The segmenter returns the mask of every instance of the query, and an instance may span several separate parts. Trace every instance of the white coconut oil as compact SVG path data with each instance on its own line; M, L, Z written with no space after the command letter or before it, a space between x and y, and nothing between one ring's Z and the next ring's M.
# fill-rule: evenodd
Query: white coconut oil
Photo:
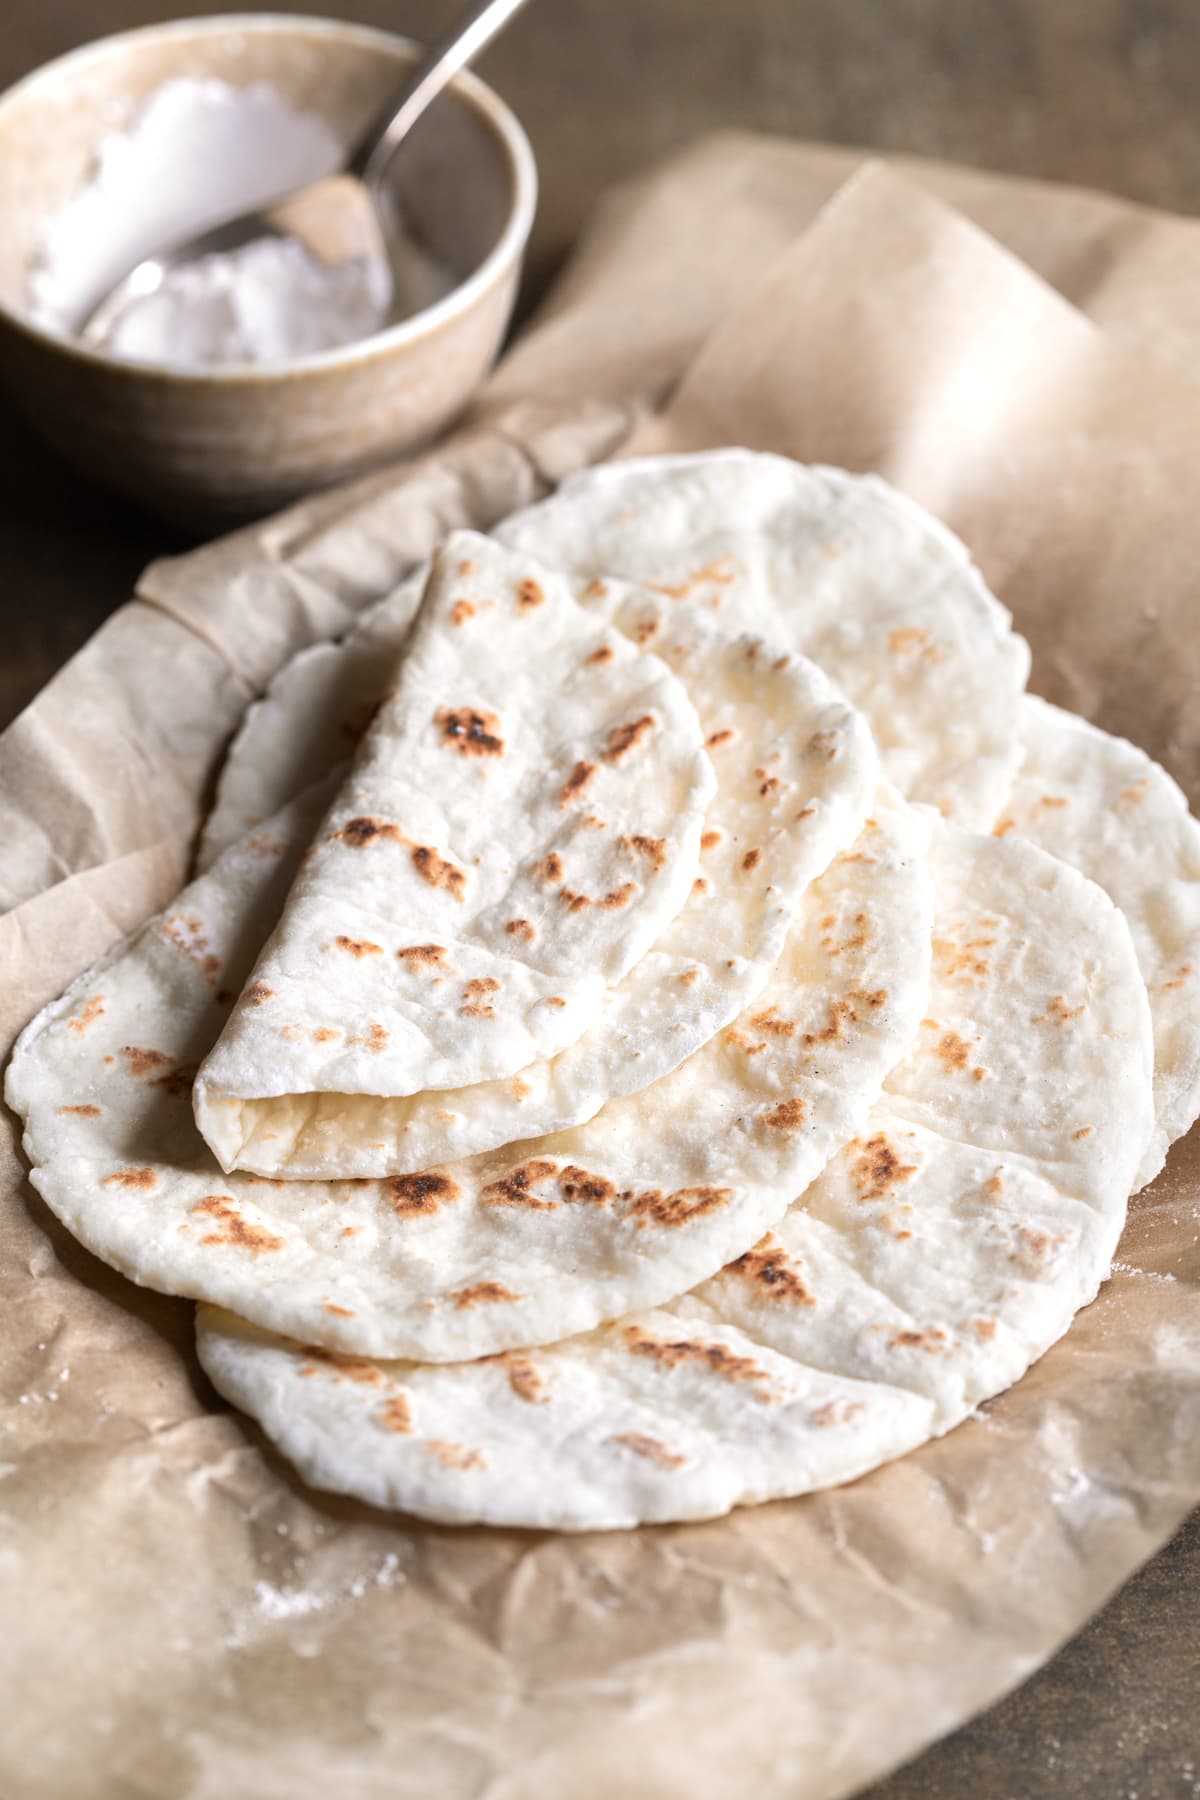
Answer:
M294 110L265 83L239 89L217 79L178 78L157 89L128 123L101 141L88 180L45 228L26 284L30 316L39 324L68 336L131 267L156 250L338 170L345 148L320 118ZM170 270L156 292L131 301L110 325L105 348L124 358L183 369L280 364L359 340L435 302L453 287L453 278L410 239L394 247L392 280L370 259L326 267L294 240L265 239Z

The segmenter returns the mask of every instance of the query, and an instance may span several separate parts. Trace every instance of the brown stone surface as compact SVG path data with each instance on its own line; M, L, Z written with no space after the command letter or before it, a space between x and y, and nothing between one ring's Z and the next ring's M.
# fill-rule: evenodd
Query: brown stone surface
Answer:
M1200 213L1200 7L1190 0L735 0L539 0L480 65L527 123L541 165L543 204L531 254L530 289L543 286L599 189L670 148L717 126L739 126L938 157L1104 188L1162 206ZM1200 1788L1195 1672L1200 1665L1200 1523L1195 1519L1080 1636L1013 1696L871 1791L872 1800L1195 1800ZM144 562L184 540L64 474L0 408L0 724L5 723L126 594ZM0 86L84 40L166 16L240 9L139 0L9 0L0 41ZM283 10L338 13L426 38L454 18L457 0L363 0L333 9L294 0Z

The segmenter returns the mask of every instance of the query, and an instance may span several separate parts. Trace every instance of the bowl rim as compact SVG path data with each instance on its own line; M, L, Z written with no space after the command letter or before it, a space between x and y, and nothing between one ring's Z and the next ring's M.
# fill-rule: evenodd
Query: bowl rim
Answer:
M335 372L407 347L440 331L448 321L471 310L477 301L522 255L534 221L538 195L537 166L529 140L515 113L488 84L470 70L462 70L449 85L483 118L506 155L512 180L513 201L500 237L479 266L437 302L382 330L340 346L274 365L231 364L196 370L117 356L47 327L0 298L0 318L50 350L133 381L228 387L283 383L299 375ZM225 36L251 31L265 37L299 32L381 49L419 54L426 47L400 34L350 21L292 13L241 12L221 15L203 14L133 28L94 39L40 65L0 92L0 114L14 101L42 85L52 90L55 81L76 68L134 44L205 34Z

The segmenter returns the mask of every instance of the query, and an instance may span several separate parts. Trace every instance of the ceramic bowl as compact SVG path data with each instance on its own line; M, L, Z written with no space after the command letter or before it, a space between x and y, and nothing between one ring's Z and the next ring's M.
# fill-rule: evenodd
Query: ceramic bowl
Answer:
M28 314L28 279L46 219L60 211L88 177L99 143L131 120L155 89L174 78L215 76L234 86L267 83L294 109L318 115L349 145L399 86L420 52L410 42L362 26L297 17L253 13L156 26L101 40L47 65L0 97L0 376L36 430L85 474L173 519L196 525L248 517L422 444L460 413L496 358L512 308L537 198L532 150L515 116L480 79L463 74L416 130L394 166L395 189L409 222L458 284L437 304L360 342L274 368L189 372L120 360L34 322Z

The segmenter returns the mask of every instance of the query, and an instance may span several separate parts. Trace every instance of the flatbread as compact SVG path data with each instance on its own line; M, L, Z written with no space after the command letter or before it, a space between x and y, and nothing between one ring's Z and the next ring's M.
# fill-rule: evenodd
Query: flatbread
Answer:
M681 1293L751 1246L860 1124L925 1015L933 901L922 858L929 822L884 792L858 841L810 890L768 985L743 1018L642 1094L615 1101L587 1125L502 1152L387 1181L278 1182L240 1173L223 1176L195 1128L189 1104L191 1077L228 1011L221 994L238 986L277 914L312 822L302 805L232 848L163 915L79 981L24 1032L8 1070L8 1103L23 1116L33 1184L71 1232L125 1275L163 1291L213 1300L269 1328L352 1352L448 1361L554 1339Z
M539 1350L446 1367L339 1357L267 1335L209 1307L199 1313L199 1357L219 1391L252 1416L311 1484L442 1522L585 1530L716 1516L735 1506L843 1483L949 1429L1014 1380L1060 1336L1106 1275L1124 1217L1126 1195L1152 1128L1151 1036L1146 996L1125 921L1094 885L1033 847L938 828L931 859L938 895L934 970L926 1024L863 1128L756 1247L679 1302Z
M1159 1171L1171 1143L1185 1134L1200 1113L1200 824L1189 812L1185 796L1166 771L1133 744L1102 731L1082 719L1030 695L1022 699L1020 715L1022 763L995 830L1002 835L1017 832L1063 859L1101 885L1127 916L1148 992L1154 1032L1156 1128L1135 1185L1140 1187Z
M749 1005L769 977L808 884L859 834L877 783L877 756L864 719L837 696L824 675L804 659L774 650L757 638L730 640L701 620L675 630L658 647L695 704L717 775L717 788L705 815L700 874L684 906L652 948L607 995L604 1010L573 1046L523 1067L518 1077L403 1097L309 1093L236 1105L236 1140L218 1137L211 1124L221 1109L197 1088L198 1120L225 1163L267 1175L318 1178L404 1174L582 1123L613 1098L638 1092L676 1067ZM577 798L586 818L592 818L591 782L585 782ZM631 589L629 607L636 616L645 598Z
M1029 646L1012 631L1010 614L992 596L962 543L936 519L877 477L801 465L778 456L728 449L692 455L644 458L597 466L574 475L549 499L499 524L496 536L574 574L583 586L617 576L656 589L664 620L695 610L716 615L725 630L753 630L813 658L869 720L889 779L909 798L929 802L959 824L987 830L1003 802L1017 763L1017 704L1029 671Z
M266 692L248 707L225 755L212 808L205 821L196 850L196 873L202 873L226 849L294 798L322 780L357 749L374 718L388 683L393 678L428 580L429 564L425 562L383 599L368 609L343 640L319 642L289 659Z
M438 553L394 693L386 698L296 880L282 916L196 1085L197 1119L224 1167L236 1165L246 1136L242 1102L317 1095L397 1097L507 1076L573 1042L602 1009L606 994L642 956L684 905L698 872L701 830L716 781L697 715L681 683L660 660L586 617L560 577L474 533L457 533ZM356 1122L347 1109L344 1140L356 1142Z

